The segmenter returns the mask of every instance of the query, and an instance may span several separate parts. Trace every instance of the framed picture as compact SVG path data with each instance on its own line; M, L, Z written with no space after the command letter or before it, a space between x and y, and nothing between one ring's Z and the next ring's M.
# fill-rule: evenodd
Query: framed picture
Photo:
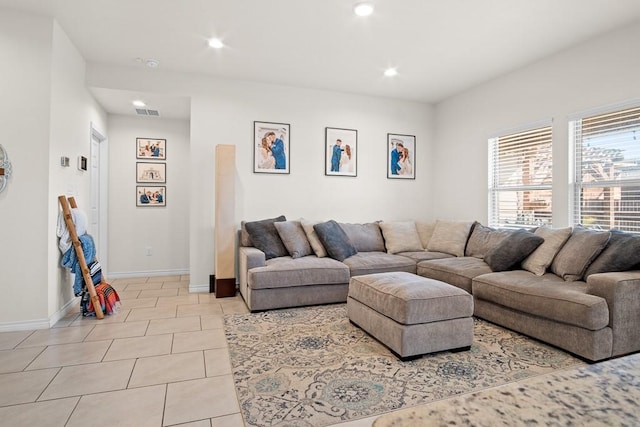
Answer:
M158 139L140 138L136 138L136 159L161 160L166 160L166 139Z
M389 133L387 144L387 178L392 179L415 179L415 136L411 135L393 134Z
M140 162L136 162L136 182L141 183L166 183L166 163Z
M357 176L357 130L325 127L325 175L346 176Z
M254 121L254 141L253 145L254 159L254 173L264 173L289 174L290 170L290 125L282 123L262 122Z
M157 206L166 206L166 186L136 186L136 206L140 207Z

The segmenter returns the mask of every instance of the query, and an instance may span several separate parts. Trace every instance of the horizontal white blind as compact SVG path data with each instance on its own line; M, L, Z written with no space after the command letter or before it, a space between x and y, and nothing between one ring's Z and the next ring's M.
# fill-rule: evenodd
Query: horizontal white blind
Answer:
M493 227L516 228L546 224L551 224L552 203L552 129L550 125L511 134L498 136L489 140L489 225Z
M572 208L572 220L574 224L582 224L588 228L605 229L614 228L640 234L640 106L608 113L579 118L571 122L574 140L573 144L575 152L575 172Z

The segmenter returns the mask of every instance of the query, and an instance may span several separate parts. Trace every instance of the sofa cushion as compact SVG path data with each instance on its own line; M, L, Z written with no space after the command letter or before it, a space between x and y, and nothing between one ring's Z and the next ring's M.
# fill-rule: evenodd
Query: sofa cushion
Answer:
M398 271L402 271L416 274L416 262L409 258L397 255L389 254L385 252L360 252L341 261L349 267L351 276Z
M396 255L410 258L417 263L422 261L435 259L450 258L454 257L453 255L440 252L427 251L423 251L401 252Z
M266 266L249 269L247 282L250 289L260 289L283 288L323 284L345 284L349 282L349 268L344 264L328 257L320 258L313 255L296 259L287 256L273 259L267 262Z
M313 225L313 227L317 234L319 239L326 250L329 257L341 261L357 253L357 251L344 231L337 222L333 220L330 220L326 222Z
M289 254L280 237L274 225L274 222L279 222L286 221L285 216L278 216L280 217L258 221L246 222L245 225L246 229L251 239L252 245L265 253L265 258L269 259L281 256L287 256Z
M397 222L381 222L379 225L382 231L384 237L386 249L389 254L396 254L400 252L417 251L424 250L414 221L399 221Z
M522 262L522 268L539 276L543 275L551 264L556 255L568 239L572 231L572 227L554 229L546 226L540 226L533 234L544 238L544 242Z
M486 253L484 260L494 272L509 270L517 266L539 246L544 242L543 238L525 230L517 230L510 233L495 246Z
M295 259L298 258L313 254L313 251L300 222L301 221L285 221L283 222L275 222L274 225L280 237L290 256Z
M415 221L416 228L423 247L426 251L429 242L435 229L436 221Z
M563 323L591 330L598 330L607 326L609 322L609 311L606 299L586 293L586 285L583 281L565 282L559 277L551 273L539 276L524 270L514 270L505 272L486 274L474 278L472 288L475 299L488 301L507 308Z
M349 238L350 241L358 252L385 251L385 243L378 223L350 224L352 223L339 223Z
M636 236L630 233L626 233L618 230L611 230L611 237L606 247L587 269L584 276L586 278L593 274L607 272L619 272L628 270L640 263L640 236Z
M460 257L464 256L465 247L470 233L473 222L457 221L451 221L437 220L434 230L426 250L447 253Z
M465 256L475 257L483 259L487 253L501 242L505 238L508 236L509 232L503 230L499 231L476 222L474 225L468 240L465 250Z
M320 223L320 221L307 220L301 217L300 221L309 242L314 252L317 257L326 257L327 253L314 228L312 227L316 224Z
M453 257L419 262L417 265L417 274L421 276L445 282L458 287L468 292L472 291L472 279L477 276L482 274L491 273L491 269L484 261L474 257Z
M580 226L576 226L568 240L558 253L552 263L551 267L551 271L566 281L572 281L581 280L587 268L590 264L602 251L607 244L611 234L609 231L602 231L590 230Z
M247 247L251 247L251 246L255 247L247 230L246 229L246 225L247 221L242 220L241 223L240 242L240 246ZM280 216L276 218L265 219L257 222L265 222L284 221L287 219L283 216ZM252 221L255 222L257 221Z

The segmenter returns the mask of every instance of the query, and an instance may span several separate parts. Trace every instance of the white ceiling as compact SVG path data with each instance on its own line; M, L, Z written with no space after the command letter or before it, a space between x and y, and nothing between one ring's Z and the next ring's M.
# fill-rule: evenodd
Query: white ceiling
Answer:
M106 63L120 66L145 67L138 58L159 60L161 70L204 74L229 78L429 102L435 102L599 35L640 20L640 0L374 0L375 13L365 19L352 13L353 0L0 0L2 6L54 16L88 62ZM110 113L116 108L119 96L98 90L95 95ZM212 36L220 37L227 47L212 51L205 42ZM382 75L386 67L396 67L399 74L392 79Z

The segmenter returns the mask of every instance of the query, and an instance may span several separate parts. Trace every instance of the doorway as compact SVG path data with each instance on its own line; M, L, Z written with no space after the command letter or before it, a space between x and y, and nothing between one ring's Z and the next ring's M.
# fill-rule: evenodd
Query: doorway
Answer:
M108 239L107 228L107 207L108 181L107 177L108 165L108 145L107 138L91 122L90 171L90 199L88 232L93 236L102 268L105 275L108 270L108 261L107 256L108 252L107 237Z

